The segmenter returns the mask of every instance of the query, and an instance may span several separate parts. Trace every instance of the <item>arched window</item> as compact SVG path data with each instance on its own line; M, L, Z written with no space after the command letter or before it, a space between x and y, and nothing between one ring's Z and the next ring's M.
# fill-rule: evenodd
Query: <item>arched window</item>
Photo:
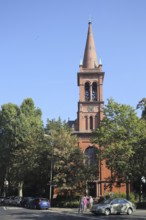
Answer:
M90 86L88 82L86 82L85 85L85 101L89 101L90 99Z
M90 128L92 131L93 127L93 118L94 117L90 116Z
M86 156L85 164L89 166L97 164L97 154L96 156L97 152L97 149L94 147L88 147L85 151L85 158Z
M95 81L92 85L92 99L93 101L97 101L97 83Z

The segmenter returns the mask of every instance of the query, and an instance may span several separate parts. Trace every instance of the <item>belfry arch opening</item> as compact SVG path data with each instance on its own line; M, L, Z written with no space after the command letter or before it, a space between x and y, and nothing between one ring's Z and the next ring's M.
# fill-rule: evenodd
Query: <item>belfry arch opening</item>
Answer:
M85 85L85 101L89 101L90 99L90 86L89 82L86 82Z
M97 83L95 82L93 82L92 87L92 99L93 101L97 101Z

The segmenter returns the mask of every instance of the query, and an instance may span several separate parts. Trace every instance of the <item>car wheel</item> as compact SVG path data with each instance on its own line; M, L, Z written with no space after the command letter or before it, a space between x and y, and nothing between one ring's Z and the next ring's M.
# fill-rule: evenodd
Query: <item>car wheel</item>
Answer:
M132 210L131 208L128 208L127 213L129 215L131 215L133 211Z
M106 208L108 209L105 209L105 214L106 216L110 215L110 209Z

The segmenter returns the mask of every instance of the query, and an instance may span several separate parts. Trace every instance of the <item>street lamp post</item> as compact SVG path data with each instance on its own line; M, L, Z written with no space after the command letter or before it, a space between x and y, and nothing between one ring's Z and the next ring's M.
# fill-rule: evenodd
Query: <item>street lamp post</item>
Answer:
M145 184L146 183L146 179L143 175L141 178L140 191L140 201L141 203L143 192L143 184Z
M6 197L7 193L7 191L9 183L7 179L5 179L4 182L4 197Z
M49 194L50 205L51 205L52 199L52 193L53 179L53 145L52 141L50 141L51 149L51 153L50 168L50 179L49 184L50 188L49 186L50 193ZM50 137L51 136L47 134L43 135L46 137Z
M104 182L104 199L106 199L106 192L107 186L106 182Z
M126 179L126 199L129 200L129 178L127 174Z
M51 143L51 158L50 171L50 193L49 197L50 203L51 205L52 197L52 193L53 179L53 146Z

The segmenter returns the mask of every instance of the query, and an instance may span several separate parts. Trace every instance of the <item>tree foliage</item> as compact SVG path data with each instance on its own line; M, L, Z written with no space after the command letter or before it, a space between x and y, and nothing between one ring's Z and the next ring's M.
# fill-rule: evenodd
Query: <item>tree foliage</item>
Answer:
M78 145L78 139L72 132L65 121L62 122L60 118L57 120L48 120L45 129L41 118L42 113L40 109L36 108L32 99L30 98L24 100L20 106L10 103L2 105L0 112L0 187L2 188L5 178L8 178L11 189L18 188L18 182L24 182L24 188L29 187L33 193L43 194L48 195L49 193L51 162L53 163L53 183L63 192L69 191L72 192L85 192L87 181L96 179L98 174L98 161L100 156L102 160L106 160L106 165L111 171L113 180L117 178L124 180L127 176L134 181L139 179L140 181L141 176L146 176L145 165L146 167L146 138L145 105L145 99L142 99L139 103L137 107L143 110L141 119L137 117L135 109L127 105L117 103L113 99L109 99L104 111L104 117L99 126L94 134L93 144L98 144L99 149L96 148L96 164L88 163L87 155L82 152Z
M41 118L41 111L35 108L33 100L30 98L24 100L21 106L19 107L16 105L10 103L2 105L2 108L0 112L0 143L1 157L1 161L0 165L3 170L3 173L1 181L3 182L4 178L9 178L9 183L13 188L17 187L17 186L20 181L24 181L26 175L28 175L30 169L33 169L34 161L34 150L39 143L40 139L43 134L43 124Z
M78 141L76 136L72 134L72 130L69 128L67 123L66 122L62 122L60 118L58 121L48 121L48 123L46 127L46 132L48 132L50 139L49 138L50 144L48 145L52 146L53 154L53 165L54 163L53 172L53 178L54 182L62 192L67 190L79 192L84 191L85 193L85 188L87 179L95 179L95 166L86 166L84 162L85 160L85 156L79 147L78 148L77 141ZM97 171L96 174L97 176Z
M145 146L141 143L145 143L146 131L146 127L144 122L137 117L135 110L130 106L122 104L116 103L113 99L109 99L104 111L104 117L96 131L96 138L94 138L93 142L99 144L102 148L102 159L105 159L107 167L112 171L112 176L114 179L118 177L120 179L124 179L128 176L131 178L135 177L139 172L139 176L143 171L141 165L141 159L138 154L145 154Z
M146 120L146 98L142 98L144 99L141 99L137 105L137 109L141 109L142 111L142 118Z

